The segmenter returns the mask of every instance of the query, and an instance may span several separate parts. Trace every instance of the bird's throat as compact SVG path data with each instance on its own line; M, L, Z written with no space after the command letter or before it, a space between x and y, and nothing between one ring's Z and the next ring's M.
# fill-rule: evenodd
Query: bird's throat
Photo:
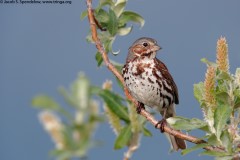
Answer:
M141 56L141 57L150 59L154 59L156 56L156 52L150 51L151 52L143 53Z

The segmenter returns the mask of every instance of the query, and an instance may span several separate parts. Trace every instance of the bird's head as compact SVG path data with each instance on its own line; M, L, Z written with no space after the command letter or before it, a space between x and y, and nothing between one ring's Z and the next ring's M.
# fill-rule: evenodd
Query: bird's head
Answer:
M143 37L138 39L132 44L132 45L129 49L128 54L127 61L129 61L135 58L136 57L146 57L150 59L156 57L156 52L162 48L157 44L157 41L151 38Z

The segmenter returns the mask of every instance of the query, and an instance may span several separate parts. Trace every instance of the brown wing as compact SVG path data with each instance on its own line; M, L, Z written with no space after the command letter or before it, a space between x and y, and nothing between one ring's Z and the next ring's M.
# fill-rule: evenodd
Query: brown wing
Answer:
M170 86L172 87L174 95L174 100L175 104L179 104L179 100L178 91L177 87L172 77L164 63L159 60L156 58L155 59L156 64L159 64L155 67L157 67L157 69L161 70L162 75L168 80Z

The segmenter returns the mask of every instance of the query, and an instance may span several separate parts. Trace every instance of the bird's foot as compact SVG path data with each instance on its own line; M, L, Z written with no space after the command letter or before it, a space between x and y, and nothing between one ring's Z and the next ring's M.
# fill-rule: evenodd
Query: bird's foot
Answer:
M145 109L144 104L140 102L139 101L136 109L136 111L139 115L140 114L142 109Z
M160 130L162 134L164 131L164 126L168 124L167 123L166 119L163 118L162 120L158 121L158 122L155 126L155 128L159 127L157 126L160 125Z

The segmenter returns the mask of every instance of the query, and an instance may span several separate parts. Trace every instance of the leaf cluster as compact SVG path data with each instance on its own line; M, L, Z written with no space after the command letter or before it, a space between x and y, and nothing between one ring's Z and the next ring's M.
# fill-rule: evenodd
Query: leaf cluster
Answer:
M180 129L190 131L190 130L199 129L204 131L206 135L204 137L207 143L205 144L198 144L191 148L185 149L181 154L186 154L195 150L209 146L213 146L224 149L221 151L203 151L200 155L207 155L216 157L216 159L232 159L239 151L240 138L239 134L240 112L240 88L239 77L240 68L237 68L235 75L230 73L228 70L229 69L228 58L228 53L226 39L221 37L218 41L217 52L217 63L208 61L206 58L202 59L202 62L206 63L207 67L206 77L204 82L199 82L198 84L194 84L194 95L199 103L204 116L204 120L194 119L187 119L182 117L178 117L168 120L171 125L176 129ZM224 50L220 50L219 48L224 48Z
M127 4L127 0L119 0L115 1L111 0L100 0L98 5L94 11L94 14L96 19L96 23L100 25L101 26L99 26L102 31L103 32L98 32L98 36L101 42L102 42L107 53L110 52L114 54L115 55L119 53L121 51L113 51L112 47L115 39L117 35L122 36L128 35L132 30L133 26L132 25L128 25L129 22L133 22L138 24L142 27L144 24L144 19L138 13L131 11L125 10L126 4ZM103 60L101 54L97 52L95 57L97 61L98 66L102 65ZM87 40L89 42L93 42L91 34L91 32L88 33ZM87 15L87 11L83 11L85 12L82 12L81 19L85 18Z
M97 87L93 87L92 89L92 93L97 95L104 101L105 105L105 106L108 110L107 109L106 115L110 111L113 117L108 117L109 122L114 121L112 120L114 117L114 120L119 122L113 122L116 123L120 123L120 128L116 128L115 125L110 123L113 129L114 130L119 131L116 133L117 137L115 141L114 148L115 149L120 149L126 146L128 147L132 145L132 140L140 136L141 133L146 136L151 136L151 132L145 127L146 121L143 117L137 114L135 108L132 103L128 101L120 95L108 89L104 89ZM140 139L139 139L135 142L136 141L133 142L138 144Z
M51 153L59 159L69 159L73 157L79 157L81 158L86 157L88 150L98 144L97 141L93 140L92 137L95 131L96 127L98 123L103 121L103 117L100 115L98 103L92 97L90 90L91 87L88 79L81 73L78 77L72 84L69 90L67 90L63 87L59 87L59 92L63 97L69 108L62 106L52 98L44 94L36 96L32 99L32 106L43 111L46 111L54 113L57 115L58 119L62 119L61 126L63 126L60 131L54 130L55 134L51 134L51 132L49 132L53 139L56 134L59 135L63 142L63 147L54 149ZM42 124L47 126L49 124ZM55 133L59 131L61 133Z
M239 131L240 116L239 107L240 107L239 103L240 95L239 96L240 89L240 85L237 81L238 77L237 73L234 75L220 70L215 63L211 62L210 66L214 66L216 68L214 74L214 86L211 91L212 97L215 101L215 103L211 105L206 100L205 93L206 89L203 82L194 85L194 93L195 97L199 102L204 115L205 121L207 124L206 133L205 137L208 143L214 146L225 148L226 152L222 153L221 152L205 151L202 153L205 155L209 155L221 158L232 159L234 155L238 153L239 149L238 147L240 142ZM237 71L239 70L240 68L238 68Z
M57 147L51 153L59 159L69 159L73 157L79 157L81 158L86 157L88 150L92 147L97 145L98 143L92 139L92 136L98 123L103 121L104 117L100 113L98 103L92 98L98 96L104 101L105 114L107 115L111 114L111 116L107 116L109 122L113 129L116 130L116 138L114 146L114 149L120 149L124 147L128 147L131 156L135 150L139 147L141 134L148 136L152 135L150 131L146 127L146 119L138 115L133 104L128 101L120 95L106 88L105 89L91 85L88 79L81 73L78 78L72 83L69 90L67 90L63 87L59 87L59 91L70 108L63 107L59 103L49 96L43 94L36 96L32 99L32 106L43 111L42 112L46 111L51 112L56 114L58 119L62 119L61 126L63 126L60 131L56 131L62 140L63 145L62 149ZM53 135L49 132L50 136L54 139L54 133Z

